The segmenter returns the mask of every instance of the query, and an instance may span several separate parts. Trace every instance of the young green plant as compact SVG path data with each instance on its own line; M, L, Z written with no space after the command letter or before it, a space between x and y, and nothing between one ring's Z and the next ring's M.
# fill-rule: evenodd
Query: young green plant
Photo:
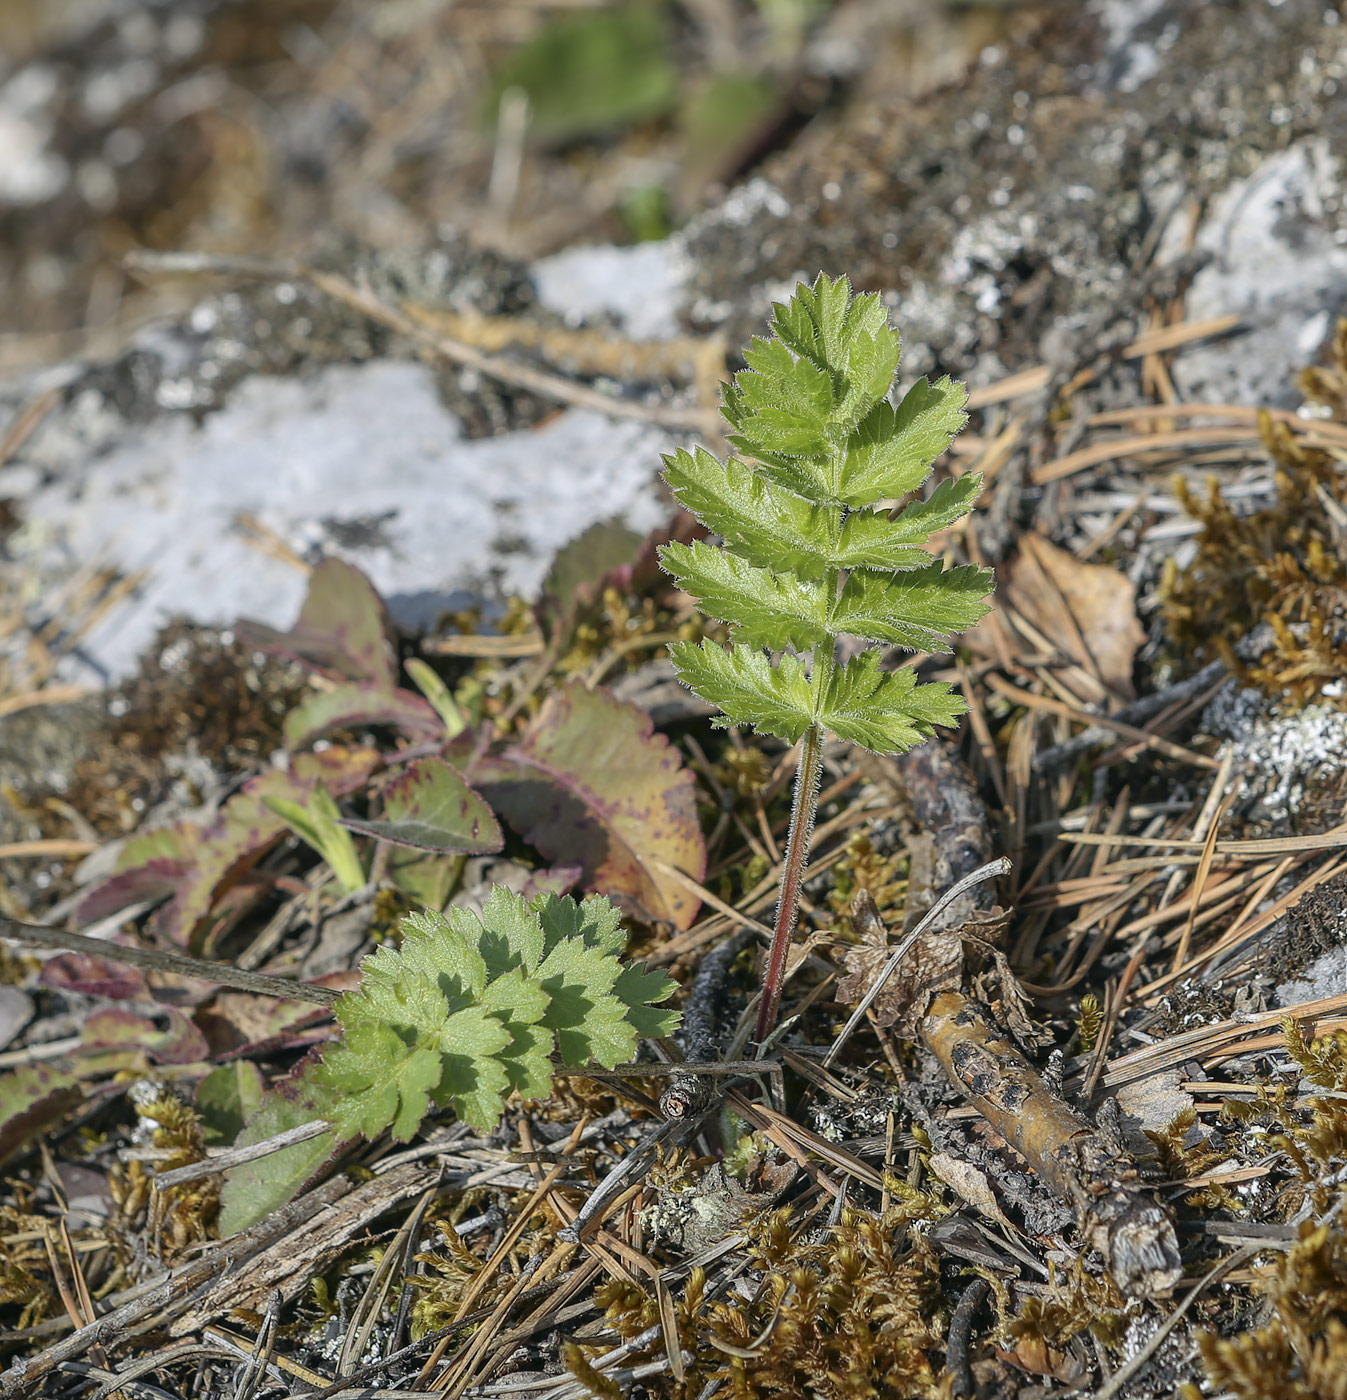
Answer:
M918 684L915 669L884 670L880 651L866 648L839 666L835 650L844 635L916 651L939 651L952 633L969 627L988 610L990 571L970 566L945 567L925 549L932 535L967 514L982 484L976 472L945 480L925 499L915 499L895 512L889 507L921 486L965 420L965 388L950 379L918 380L895 407L888 402L899 359L899 339L877 294L852 296L849 281L820 276L774 309L769 338L756 337L744 356L748 367L724 387L722 409L736 454L723 463L702 447L665 457L665 478L679 499L722 543L671 544L661 551L661 564L707 613L731 625L732 643L679 643L670 648L681 680L723 712L718 725L748 724L800 747L776 921L756 1025L760 1045L774 1028L816 808L825 730L873 752L901 753L957 719L966 706L944 683Z

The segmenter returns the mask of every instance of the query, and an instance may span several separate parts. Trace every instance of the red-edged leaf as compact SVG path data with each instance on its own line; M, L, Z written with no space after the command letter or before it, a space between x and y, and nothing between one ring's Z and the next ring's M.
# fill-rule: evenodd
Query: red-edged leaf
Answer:
M319 753L297 755L289 771L273 770L253 778L223 805L212 822L203 827L184 821L160 836L164 846L172 835L180 852L176 877L167 887L175 897L155 915L155 931L171 942L187 945L220 896L241 878L289 829L265 804L264 798L279 797L302 802L319 779L337 796L365 783L381 759L373 749L353 749L334 746ZM145 878L135 867L124 869L86 896L75 911L76 922L87 923L126 904L124 889ZM157 871L158 855L145 862ZM158 844L144 849L158 851Z
M85 895L77 909L77 920L83 924L91 923L145 900L160 899L173 893L190 870L192 863L191 852L199 833L197 828L180 824L135 835L126 842L117 857L113 875Z
M356 682L370 682L386 690L392 688L396 679L396 661L391 628L382 598L361 570L339 559L329 557L316 566L311 574L308 593L295 626L285 633L256 622L242 620L235 629L245 644L296 659L324 674Z
M226 1171L218 1226L223 1239L261 1220L323 1174L344 1149L331 1131ZM332 1114L332 1094L317 1084L312 1075L303 1071L313 1063L314 1055L311 1051L289 1077L265 1093L257 1111L250 1116L236 1144L245 1147Z
M111 1000L149 1000L150 992L145 980L139 970L107 958L67 953L62 953L44 962L40 975L40 983L54 990L104 998Z
M429 703L410 691L376 683L352 683L317 692L288 713L283 727L287 749L297 749L335 730L356 728L368 725L388 725L417 736L434 736L443 732L443 722Z
M204 1037L192 1021L174 1007L165 1011L168 1020L167 1029L160 1029L154 1021L123 1008L106 1008L95 1012L83 1022L80 1038L82 1047L88 1050L107 1051L124 1050L143 1054L153 1062L164 1064L191 1064L205 1060L210 1052Z
M563 546L554 557L541 587L538 608L540 619L561 620L598 595L610 574L623 569L629 575L632 562L643 541L641 536L616 518L592 524L580 535Z
M33 1135L58 1120L83 1100L83 1094L78 1081L73 1074L54 1065L41 1063L21 1066L14 1071L0 1075L0 1163L25 1145Z
M490 803L523 836L552 862L580 864L586 886L612 895L644 919L667 920L680 929L692 924L699 900L657 868L655 862L672 866L700 880L705 870L705 848L696 814L692 777L664 736L653 733L651 719L641 710L618 700L610 693L573 683L550 694L520 743L496 758L482 759L471 773Z
M503 848L503 838L499 825L485 801L451 765L433 757L409 763L383 790L384 818L377 820L343 818L340 823L351 831L390 842L399 846L446 854L491 854Z
M333 1033L330 1010L307 1001L220 990L209 1003L195 1011L194 1019L206 1038L212 1056L251 1053L263 1047L288 1050L330 1038ZM353 970L327 974L313 980L314 984L340 991L353 990L360 982L360 972Z

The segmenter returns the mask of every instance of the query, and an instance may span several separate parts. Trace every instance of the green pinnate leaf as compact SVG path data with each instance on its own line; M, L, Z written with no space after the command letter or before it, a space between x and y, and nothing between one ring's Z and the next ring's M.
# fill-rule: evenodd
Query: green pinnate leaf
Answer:
M854 423L876 404L885 399L897 368L899 357L898 336L885 325L874 331L863 331L852 339L847 351L846 388L839 416L848 423Z
M982 473L970 472L956 478L949 478L941 482L927 499L909 503L891 523L891 539L894 544L920 543L936 532L947 528L968 513L982 488Z
M710 641L699 644L674 643L669 650L680 679L698 694L721 709L726 717L718 724L748 724L791 743L797 742L812 721L810 682L800 659L784 655L774 668L763 653L740 644L727 650Z
M985 599L991 588L991 571L971 566L944 569L938 561L924 568L887 576L859 570L851 573L832 612L831 622L836 631L916 650L940 649L951 633L970 627L990 609Z
M779 573L793 572L803 577L819 578L834 559L834 512L768 479L734 457L723 464L700 446L694 453L680 451L665 457L664 478L683 505L711 530L724 537L747 563Z
M402 948L383 947L364 961L360 987L340 998L334 1009L343 1035L296 1079L341 1140L391 1133L400 1141L410 1140L432 1106L449 1107L480 1132L493 1128L511 1091L539 1098L550 1093L554 1053L576 1066L595 1061L608 1067L633 1056L639 1035L668 1033L678 1016L652 1004L668 999L674 986L661 974L626 968L618 955L626 938L618 911L607 897L590 896L581 902L547 893L528 902L506 889L496 889L479 915L456 907L446 915L422 910L404 918Z
M414 1028L434 1023L448 1014L449 1003L436 978L423 976L395 949L384 947L365 960L361 985L340 998L333 1009L337 1019L348 1031L363 1022L380 1023L393 1027Z
M548 955L566 940L575 939L583 946L616 954L625 946L626 934L622 927L620 913L609 899L591 895L578 903L568 896L559 896L550 892L536 897L532 906L543 933L544 951Z
M678 1012L658 1005L670 998L676 989L676 984L663 972L647 969L644 964L634 964L624 967L613 987L613 994L626 1009L626 1015L637 1036L651 1038L669 1035L676 1029L679 1019Z
M609 992L621 970L621 964L602 949L588 946L579 938L566 938L554 946L538 969L537 977L550 999L542 1023L556 1030L583 1020L585 999L592 1000Z
M531 1025L542 1021L548 1010L549 997L542 985L522 967L516 967L504 975L493 979L484 990L481 1005L494 1014L504 1027L512 1030L518 1026Z
M683 590L697 597L704 611L735 626L737 641L778 651L788 646L804 649L828 636L828 595L823 583L770 572L746 562L730 552L699 541L689 545L674 543L660 549L660 562Z
M334 1092L330 1119L339 1137L377 1137L389 1128L400 1142L410 1140L429 1108L430 1094L441 1078L441 1058L429 1047L409 1047L392 1027L373 1021L361 1021L347 1028L342 1043L331 1048L313 1074L316 1083Z
M513 1039L511 1033L492 1011L483 1006L468 1006L456 1012L446 1020L440 1029L438 1049L441 1073L433 1092L434 1101L445 1106L451 1105L459 1117L482 1133L494 1128L504 1110L504 1097L510 1091L509 1074L501 1055Z
M551 1057L556 1037L550 1029L536 1024L520 1024L511 1022L508 1027L512 1033L512 1041L502 1056L510 1090L526 1098L545 1098L551 1094L553 1066Z
M886 402L878 402L858 424L848 441L839 476L838 498L849 507L867 507L881 500L899 498L921 485L937 457L943 453L966 420L964 386L946 377L933 384L919 379L895 410Z
M889 401L901 344L879 296L852 294L848 280L821 275L773 310L770 336L756 338L744 356L749 367L724 388L722 410L737 457L722 463L701 448L666 457L666 478L680 500L724 543L671 546L660 555L662 564L708 613L733 627L732 646L674 644L670 651L681 680L722 710L725 724L746 723L795 743L816 724L877 751L900 752L958 718L963 704L943 686L918 686L911 674L881 672L879 655L860 657L839 672L834 660L836 639L847 634L916 650L935 650L986 613L991 575L973 567L944 568L931 557L931 537L968 513L982 483L977 473L942 482L929 495L890 514L892 505L920 487L965 420L965 387L947 378L918 381L895 408Z
M637 1032L628 1016L627 1009L615 995L593 998L581 1020L557 1029L557 1044L562 1060L571 1064L595 1063L609 1070L634 1058L637 1044Z
M735 376L745 413L744 431L770 452L796 456L813 456L827 451L830 416L835 402L832 376L805 359L794 359L782 344L758 340L745 358L752 368Z
M460 921L450 921L436 911L415 911L407 916L402 925L404 938L400 952L381 950L375 956L375 964L384 952L390 953L388 975L375 966L380 982L397 979L403 996L412 985L433 988L446 999L455 1002L480 995L487 982L489 971L481 946L480 928Z
M944 683L917 684L916 672L908 668L887 674L880 670L880 654L875 650L863 652L833 674L824 697L820 722L839 737L875 752L902 753L933 734L935 724L953 724L967 707Z
M896 571L921 568L930 564L931 556L924 548L906 539L886 513L869 510L856 510L847 514L842 523L831 557L832 567L851 569L863 568L889 573Z
M521 967L533 973L546 952L545 937L536 912L523 897L503 886L497 886L484 903L481 919L468 910L456 909L450 912L450 919L469 936L474 928L479 950L494 977L513 967Z

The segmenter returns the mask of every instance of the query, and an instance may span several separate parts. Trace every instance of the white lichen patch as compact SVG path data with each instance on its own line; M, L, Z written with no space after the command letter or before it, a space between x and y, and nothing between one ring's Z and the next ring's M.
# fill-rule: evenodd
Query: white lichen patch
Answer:
M1212 735L1228 738L1234 754L1233 785L1236 805L1242 808L1248 821L1281 825L1292 821L1311 784L1318 785L1347 768L1347 712L1324 705L1311 705L1291 713L1283 713L1256 690L1230 684L1219 692L1205 711L1202 729Z

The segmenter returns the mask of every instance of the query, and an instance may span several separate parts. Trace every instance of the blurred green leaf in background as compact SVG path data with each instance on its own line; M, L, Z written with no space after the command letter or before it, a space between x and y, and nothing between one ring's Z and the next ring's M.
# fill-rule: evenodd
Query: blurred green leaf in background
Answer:
M650 3L634 3L610 9L566 15L549 22L533 40L511 56L497 74L490 107L493 121L502 93L511 87L522 89L528 96L531 116L530 135L551 145L598 135L669 113L677 101L677 71L667 55L667 38L661 7Z

